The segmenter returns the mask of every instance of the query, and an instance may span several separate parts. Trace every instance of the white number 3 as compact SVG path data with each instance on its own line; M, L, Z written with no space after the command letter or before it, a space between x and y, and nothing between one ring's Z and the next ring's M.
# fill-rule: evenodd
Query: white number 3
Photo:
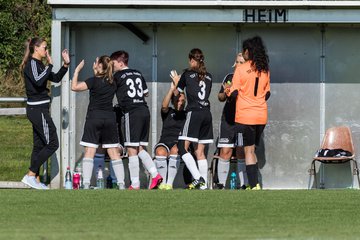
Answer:
M200 92L198 92L198 96L200 100L204 100L205 98L205 93L206 85L205 81L201 81L199 82Z
M134 83L133 79L130 79L130 78L126 80L126 85L129 86L129 91L128 89L127 93L130 98L134 98L136 95L141 98L142 96L143 98L143 93L142 82L140 78L136 78ZM138 87L136 88L139 90L136 90L135 85L135 83Z

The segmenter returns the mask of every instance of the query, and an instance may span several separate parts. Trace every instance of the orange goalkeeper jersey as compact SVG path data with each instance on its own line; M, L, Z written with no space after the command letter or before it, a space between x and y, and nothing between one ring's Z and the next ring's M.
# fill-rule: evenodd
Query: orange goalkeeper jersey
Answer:
M238 65L234 72L234 76L232 80L232 85L230 89L230 93L234 91L234 90L238 90L238 93L236 101L236 109L235 122L248 125L258 125L267 123L267 103L265 99L266 93L270 91L270 72L266 73L258 73L251 65L251 60L244 63L239 65Z

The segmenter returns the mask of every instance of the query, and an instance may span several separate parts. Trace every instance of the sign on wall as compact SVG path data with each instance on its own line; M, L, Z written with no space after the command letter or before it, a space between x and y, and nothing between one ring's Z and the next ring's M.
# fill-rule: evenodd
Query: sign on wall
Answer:
M249 23L284 23L288 21L288 10L286 9L244 9L243 14L244 22Z

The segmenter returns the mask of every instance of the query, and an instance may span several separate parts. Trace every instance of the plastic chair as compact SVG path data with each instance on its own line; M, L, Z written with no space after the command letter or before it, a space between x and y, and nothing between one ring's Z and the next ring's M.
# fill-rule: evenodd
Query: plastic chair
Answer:
M355 157L355 153L352 139L352 135L349 126L340 126L338 127L334 127L327 129L320 148L323 149L340 149L345 150L351 153L351 156L331 157L314 157L309 170L310 177L309 182L309 189L310 185L311 176L314 176L314 182L315 188L317 188L316 169L316 164L315 166L316 160L324 164L337 164L346 163L350 161L353 163L352 172L352 177L357 174L358 183L360 187L360 182L358 166Z

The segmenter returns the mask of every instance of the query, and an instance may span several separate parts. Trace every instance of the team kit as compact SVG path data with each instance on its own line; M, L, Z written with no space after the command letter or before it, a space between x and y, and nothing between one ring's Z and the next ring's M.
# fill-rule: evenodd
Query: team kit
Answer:
M189 66L180 75L174 70L170 72L170 87L163 99L161 107L162 130L160 138L154 149L154 158L147 149L150 125L150 112L145 98L150 95L147 84L140 71L128 67L129 54L122 50L97 58L93 65L94 75L83 81L79 81L79 74L85 63L83 59L75 69L70 89L76 92L89 91L89 102L82 137L80 143L85 149L82 166L83 189L91 189L90 182L93 172L95 159L100 148L108 153L110 160L110 166L119 189L140 190L140 161L150 176L148 189L171 190L182 159L191 176L191 182L186 185L186 189L199 189L204 190L208 188L208 163L206 151L207 145L213 143L214 136L209 97L212 89L213 77L206 69L203 52L196 47L189 52ZM224 76L217 98L224 103L218 137L216 142L218 151L217 167L218 189L228 188L227 181L231 158L237 158L237 168L242 189L257 190L261 189L257 176L258 167L254 148L259 142L267 121L267 101L270 95L270 73L267 66L268 60L265 53L265 61L258 63L254 57L257 53L258 45L263 46L260 38L256 37L243 42L243 52L237 55L234 65L234 72ZM45 66L38 58L45 57L49 59L48 55L41 56L41 50L36 51L47 42L39 40L30 48L32 55L25 64L24 75L28 96L27 115L34 127L34 149L39 149L32 154L32 159L28 174L23 177L23 182L33 188L40 189L49 189L46 185L36 180L42 161L35 161L43 153L42 160L51 155L59 146L56 130L48 111L50 100L46 86L47 81L61 81L67 70L70 58L63 53L64 64L58 73L51 72L52 65ZM130 185L126 186L123 159L125 152L129 162ZM117 106L113 106L114 95L117 99ZM242 151L233 151L237 148L242 148Z

